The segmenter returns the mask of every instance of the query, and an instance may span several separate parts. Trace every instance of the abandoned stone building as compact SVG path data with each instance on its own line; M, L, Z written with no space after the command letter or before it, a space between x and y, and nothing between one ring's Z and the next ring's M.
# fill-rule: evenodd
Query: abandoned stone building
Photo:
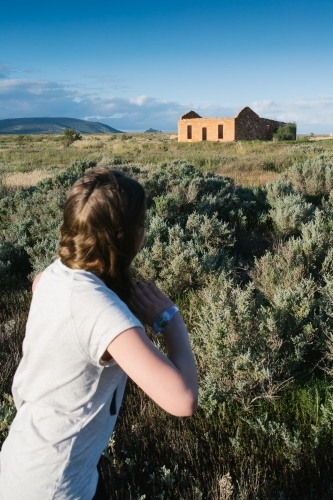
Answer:
M248 107L244 107L234 118L203 118L194 111L190 111L182 116L178 122L178 142L185 142L214 141L225 142L239 140L271 140L274 134L279 127L286 125L286 123L259 117L255 112Z

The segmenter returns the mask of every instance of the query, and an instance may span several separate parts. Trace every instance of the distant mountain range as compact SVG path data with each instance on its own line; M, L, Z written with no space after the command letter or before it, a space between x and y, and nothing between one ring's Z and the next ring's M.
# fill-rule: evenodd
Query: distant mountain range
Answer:
M163 133L159 130L153 129L154 128L149 128L149 129L144 132L147 133Z
M45 118L28 118L6 119L0 120L0 134L62 134L65 128L73 129L77 132L90 134L95 133L120 133L122 132L109 126L98 122L92 122L84 120L72 118L68 118L62 117L58 118L43 117Z

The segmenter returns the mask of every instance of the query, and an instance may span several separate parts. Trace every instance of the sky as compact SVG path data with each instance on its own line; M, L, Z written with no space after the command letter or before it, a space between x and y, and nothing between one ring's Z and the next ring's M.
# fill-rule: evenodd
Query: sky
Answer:
M278 2L266 0L211 0L207 2L195 0L115 1L111 0L19 1L4 3L1 8L0 27L0 119L30 117L70 117L102 122L123 131L143 131L150 128L166 131L176 131L178 118L191 108L204 117L233 117L245 106L249 106L261 116L286 122L296 121L298 133L333 133L333 0L282 0Z

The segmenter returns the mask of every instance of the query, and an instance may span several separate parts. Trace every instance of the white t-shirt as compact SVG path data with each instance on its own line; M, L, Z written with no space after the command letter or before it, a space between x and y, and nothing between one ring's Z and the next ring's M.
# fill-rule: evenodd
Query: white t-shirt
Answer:
M143 326L124 303L94 274L81 270L71 270L58 259L44 271L34 293L29 314L23 346L23 356L14 378L12 390L16 407L18 411L0 455L0 500L91 500L95 494L98 478L97 463L111 436L122 399L126 382L126 375L114 360L103 362L101 357L112 340L127 329Z

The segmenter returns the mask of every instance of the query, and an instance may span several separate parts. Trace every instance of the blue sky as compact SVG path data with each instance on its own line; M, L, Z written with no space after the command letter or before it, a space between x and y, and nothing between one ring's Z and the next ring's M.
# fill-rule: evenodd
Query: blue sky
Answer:
M261 116L286 121L296 121L299 133L333 133L333 28L333 1L314 0L270 2L266 0L238 1L154 1L69 1L32 2L7 2L1 7L0 30L0 119L39 116L67 116L103 122L121 130L144 130L150 127L165 131L176 130L179 116L191 108L203 116L233 116L247 104Z

